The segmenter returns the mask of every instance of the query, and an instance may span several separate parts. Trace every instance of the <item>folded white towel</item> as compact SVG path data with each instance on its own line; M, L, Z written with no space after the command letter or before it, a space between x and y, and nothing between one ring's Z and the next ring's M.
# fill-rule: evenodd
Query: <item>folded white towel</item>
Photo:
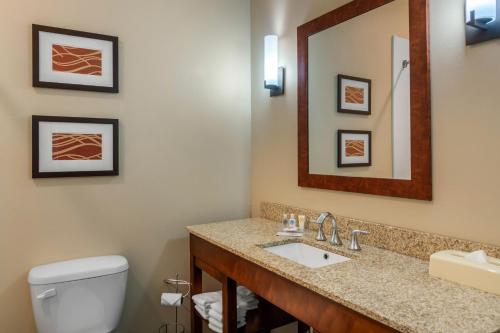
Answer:
M255 299L253 301L249 302L239 302L237 305L237 310L240 311L245 311L256 309L258 308L258 301L259 300ZM220 314L224 313L223 312L222 307L222 303L220 302L215 302L210 305L210 309L211 309Z
M252 296L245 296L237 295L237 301L239 304L252 302L257 300L255 296L251 295Z
M200 315L203 319L208 320L209 318L208 312L202 307L198 305L195 305L195 309Z
M217 333L223 333L223 329L220 328L216 326L209 324L208 323L208 328L213 331Z
M210 309L208 312L209 319L210 318L214 318L214 319L219 321L222 322L223 318L222 314L213 310L214 309ZM237 320L240 321L245 321L246 319L246 311L237 311Z
M260 303L256 302L255 303L249 304L247 306L247 311L254 310L258 309L258 304Z
M257 309L258 307L259 302L256 298L238 303L238 306L247 310L247 311L250 310Z
M208 309L210 305L216 302L222 302L222 294L221 290L216 292L210 292L194 295L193 294L192 299L195 304ZM237 308L254 308L258 304L258 300L256 299L254 295L244 296L237 294Z
M211 292L203 293L195 295L192 296L192 300L198 305L204 307L210 304L221 300L222 295L221 291L216 291L218 292Z
M206 310L207 312L210 307L210 304L212 303L201 303L194 300L192 300L193 303L198 306Z
M207 316L208 318L208 315L209 309L206 308L199 305L195 304L195 308L199 310L199 312L200 312Z
M254 296L254 293L247 288L241 285L238 285L237 288L237 293L242 296Z
M213 327L222 331L222 329L223 325L221 321L216 320L212 318L209 318L208 321L208 325ZM246 322L244 321L239 321L236 324L237 329L246 325Z
M211 325L217 328L222 330L223 328L223 323L212 318L209 318L209 325Z

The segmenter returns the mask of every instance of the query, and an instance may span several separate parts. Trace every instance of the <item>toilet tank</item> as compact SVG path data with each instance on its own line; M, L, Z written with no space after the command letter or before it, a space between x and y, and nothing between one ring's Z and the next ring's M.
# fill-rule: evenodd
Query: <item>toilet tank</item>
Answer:
M118 326L124 303L128 269L128 261L123 256L102 256L72 260L35 267L30 271L28 280L30 284L32 303L38 333L107 333L112 331Z

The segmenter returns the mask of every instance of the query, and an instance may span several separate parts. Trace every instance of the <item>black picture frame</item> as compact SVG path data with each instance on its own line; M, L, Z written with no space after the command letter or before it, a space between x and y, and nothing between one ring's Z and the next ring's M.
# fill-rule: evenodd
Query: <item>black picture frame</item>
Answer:
M372 165L372 131L356 130L338 130L337 137L337 165L339 168L354 167L364 167ZM342 163L342 136L345 134L362 134L368 136L368 163Z
M50 116L32 115L32 178L47 178L70 177L112 176L116 176L119 175L119 123L118 119L100 118L73 117L55 116ZM41 172L39 167L40 163L40 152L39 135L40 137L39 126L40 122L51 122L74 123L105 124L111 124L113 129L113 158L112 156L113 166L112 170L86 171Z
M67 89L72 90L89 91L111 93L119 93L119 69L118 38L119 37L67 29L34 24L32 26L32 62L33 72L32 83L33 87L46 88ZM65 83L45 81L40 81L40 63L39 40L39 32L45 32L100 40L112 42L112 47L113 53L112 57L113 69L113 87L104 86L80 84Z
M372 87L372 81L369 79L341 74L337 74L337 111L340 113L354 114L361 115L371 115ZM348 109L342 107L342 80L350 80L362 82L368 84L368 111L364 111Z

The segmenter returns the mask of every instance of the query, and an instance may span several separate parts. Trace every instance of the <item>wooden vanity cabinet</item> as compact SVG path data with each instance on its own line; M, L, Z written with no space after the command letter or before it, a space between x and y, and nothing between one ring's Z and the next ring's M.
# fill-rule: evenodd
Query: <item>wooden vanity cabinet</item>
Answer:
M298 332L307 332L311 326L316 332L327 333L393 333L398 331L352 310L246 259L230 252L193 234L190 234L190 249L192 294L202 293L202 270L222 283L223 297L223 307L224 333L237 332L236 325L236 284L242 284L254 292L261 300L259 311L247 314L247 326L239 330L245 332L267 332L273 329L295 321L299 321ZM196 333L202 332L203 320L197 313L191 301L191 332Z

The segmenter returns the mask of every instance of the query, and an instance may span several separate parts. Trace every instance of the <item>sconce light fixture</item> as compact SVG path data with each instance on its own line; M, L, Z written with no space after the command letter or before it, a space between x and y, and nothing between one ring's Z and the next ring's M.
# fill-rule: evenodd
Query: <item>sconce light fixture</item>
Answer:
M266 35L264 39L264 86L266 89L270 89L270 95L271 97L285 94L284 93L284 67L278 67L278 35Z
M483 30L488 30L488 24L496 20L497 8L497 0L466 0L466 24L473 27Z

